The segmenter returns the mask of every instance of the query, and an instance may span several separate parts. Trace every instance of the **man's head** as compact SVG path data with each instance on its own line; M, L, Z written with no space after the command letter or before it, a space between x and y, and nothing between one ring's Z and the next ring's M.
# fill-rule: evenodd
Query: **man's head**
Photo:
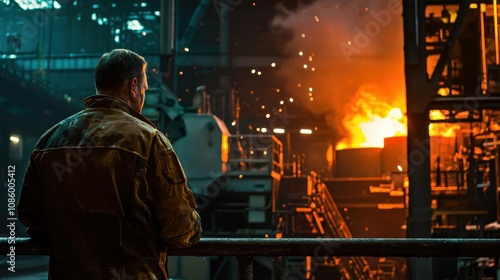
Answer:
M131 106L135 110L140 113L144 104L145 92L148 88L148 84L146 74L147 63L144 58L136 53L126 49L116 49L102 55L97 64L95 70L95 85L97 94L104 94L114 96L121 99Z

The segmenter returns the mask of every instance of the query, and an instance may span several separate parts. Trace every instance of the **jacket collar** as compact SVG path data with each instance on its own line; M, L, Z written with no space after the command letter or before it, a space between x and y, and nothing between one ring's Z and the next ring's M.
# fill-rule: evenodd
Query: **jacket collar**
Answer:
M85 108L108 108L123 111L137 118L142 121L143 121L156 128L156 125L148 119L136 111L120 99L109 95L100 94L85 98L84 101Z

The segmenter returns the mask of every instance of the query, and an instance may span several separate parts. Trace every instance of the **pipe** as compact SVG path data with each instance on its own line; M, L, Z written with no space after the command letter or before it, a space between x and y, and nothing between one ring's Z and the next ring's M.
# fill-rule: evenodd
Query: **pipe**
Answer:
M500 257L500 239L486 238L283 238L279 239L271 238L202 238L198 243L189 248L168 250L168 255L173 256L313 256L318 259L331 256L361 256L426 257ZM0 242L0 254L6 255L10 253L11 246L15 246L15 255L49 255L49 246L32 242L29 238L15 238L15 245L10 245L7 237L1 237Z
M493 4L494 22L494 27L495 47L495 64L498 65L500 64L499 49L498 27L498 13L497 0L493 0Z
M483 11L483 8L485 8L485 4L480 4L479 7L480 24L481 48L481 60L482 68L481 66L482 74L481 87L482 93L486 91L488 86L488 81L487 72L488 74L487 65L486 53L487 54L485 39L485 22L484 24L485 18L485 11Z
M184 32L183 36L181 40L181 46L182 48L187 47L190 45L193 38L195 34L195 31L198 27L205 15L207 11L210 6L211 2L210 0L201 0L191 18Z

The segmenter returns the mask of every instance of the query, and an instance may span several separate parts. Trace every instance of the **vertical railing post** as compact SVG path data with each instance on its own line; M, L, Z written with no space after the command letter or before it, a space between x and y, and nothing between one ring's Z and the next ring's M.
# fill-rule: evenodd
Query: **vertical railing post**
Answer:
M252 256L240 256L236 258L238 259L239 272L239 280L253 280L253 265L254 257Z

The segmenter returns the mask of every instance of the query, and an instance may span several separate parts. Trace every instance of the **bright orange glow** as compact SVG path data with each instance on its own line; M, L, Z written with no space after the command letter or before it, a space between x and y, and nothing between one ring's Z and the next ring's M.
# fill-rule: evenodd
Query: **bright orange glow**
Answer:
M384 143L384 138L398 136L407 136L407 119L400 108L394 107L377 99L375 95L365 90L360 90L352 101L346 105L346 113L342 121L342 125L346 131L346 136L337 143L336 150L352 148L373 147L383 147ZM446 123L431 123L429 126L429 135L454 138L461 125ZM431 110L429 114L430 120L447 120L449 117L439 110Z
M399 209L404 209L404 204L402 203L380 203L377 205L378 209L382 210Z
M432 136L455 137L455 135L456 131L460 129L460 125L456 124L444 123L431 123L429 126L429 135ZM431 110L429 114L430 121L431 120L444 120L448 117L441 111L437 110Z
M438 93L439 95L444 96L448 96L449 94L449 89L447 88L439 88Z
M349 148L372 147L383 147L384 143L384 138L395 136L402 136L406 135L407 128L406 123L406 118L400 108L395 108L386 103L379 100L371 93L366 90L361 89L356 95L355 99L350 103L346 109L347 113L342 121L342 125L347 131L347 135L337 144L336 149L339 150Z
M432 120L444 120L446 116L444 113L439 110L430 110L429 114L429 118Z

